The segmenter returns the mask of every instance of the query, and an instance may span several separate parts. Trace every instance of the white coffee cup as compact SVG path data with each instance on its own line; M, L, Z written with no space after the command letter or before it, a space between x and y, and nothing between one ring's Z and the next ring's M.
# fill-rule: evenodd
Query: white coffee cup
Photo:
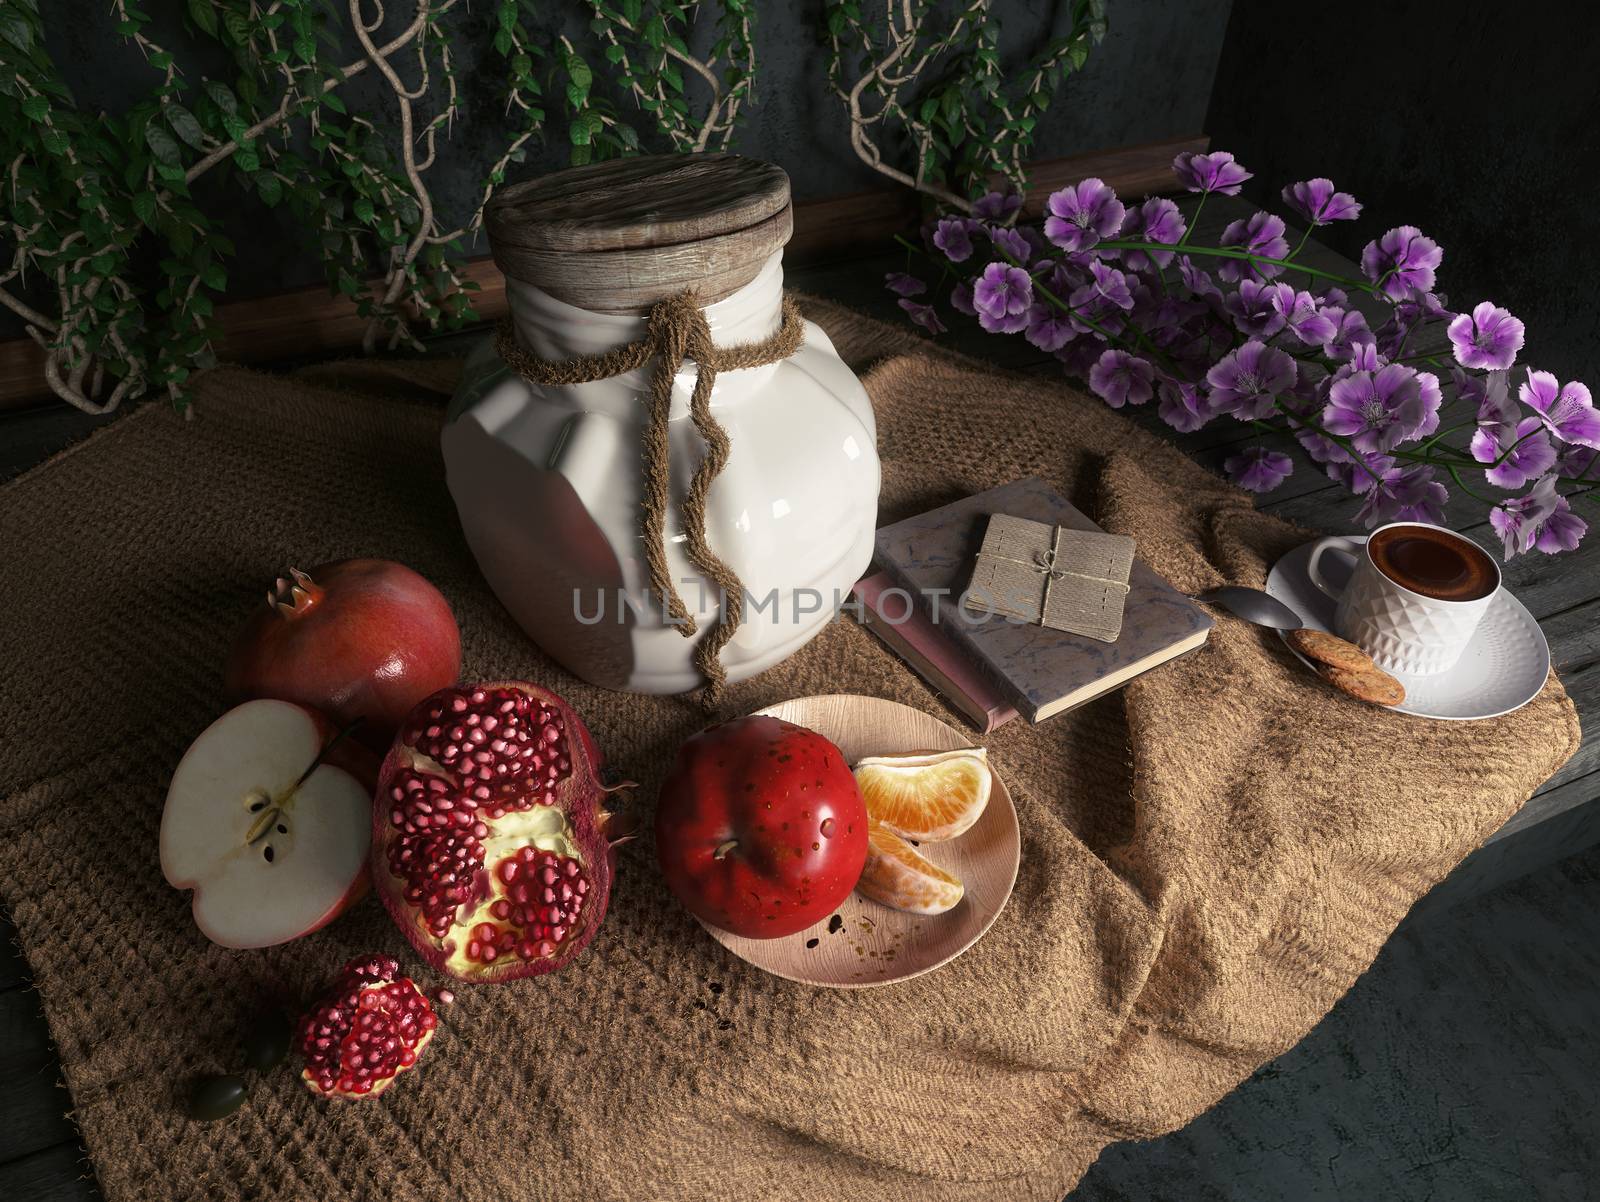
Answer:
M1436 675L1454 668L1499 591L1501 579L1499 567L1483 549L1466 537L1428 523L1398 522L1376 529L1366 542L1342 536L1326 537L1314 545L1306 569L1311 583L1338 603L1333 624L1336 633L1363 648L1383 670L1414 676ZM1395 527L1419 527L1461 543L1468 557L1488 564L1494 573L1493 584L1484 595L1464 600L1443 599L1414 590L1385 574L1374 561L1369 548L1372 539ZM1352 560L1350 577L1342 589L1335 588L1322 573L1322 557L1330 553Z

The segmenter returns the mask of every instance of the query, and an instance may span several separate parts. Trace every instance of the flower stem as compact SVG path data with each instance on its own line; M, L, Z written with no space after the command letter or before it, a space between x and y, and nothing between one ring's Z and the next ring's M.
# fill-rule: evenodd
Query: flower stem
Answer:
M1182 240L1174 244L1125 239L1100 241L1091 249L1126 250L1163 250L1244 261L1257 265L1276 266L1379 296L1382 292L1377 285L1364 280L1358 280L1289 260L1263 256L1241 248L1196 246L1187 244Z

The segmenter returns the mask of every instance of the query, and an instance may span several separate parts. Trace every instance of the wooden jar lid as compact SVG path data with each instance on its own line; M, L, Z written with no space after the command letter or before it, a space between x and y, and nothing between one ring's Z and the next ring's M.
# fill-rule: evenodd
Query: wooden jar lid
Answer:
M786 244L792 231L789 179L778 166L729 153L633 157L573 168L495 190L484 216L493 260L507 276L535 286L569 304L601 312L641 312L662 299L694 287L705 305L725 297L752 281L768 258Z

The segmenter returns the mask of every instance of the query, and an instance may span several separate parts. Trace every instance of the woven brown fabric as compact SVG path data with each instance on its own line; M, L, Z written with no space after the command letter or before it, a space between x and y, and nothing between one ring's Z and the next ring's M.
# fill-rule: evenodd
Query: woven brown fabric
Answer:
M438 984L371 899L317 935L272 950L236 953L208 945L160 874L155 848L165 782L186 743L219 712L222 654L263 583L287 566L360 553L400 558L438 583L456 608L471 676L541 680L578 706L610 760L639 780L646 810L675 748L704 718L683 700L611 694L569 679L522 636L477 576L445 491L437 447L440 413L393 373L336 366L295 381L221 369L200 379L195 421L148 406L0 492L4 626L0 633L0 880L36 979L87 1144L109 1202L131 1199L838 1199L1060 1199L1107 1142L1179 1128L1308 1031L1362 972L1413 901L1504 820L1578 745L1576 714L1556 679L1523 711L1487 723L1430 723L1351 702L1299 667L1272 635L1222 619L1206 648L1040 728L1013 722L985 740L1019 807L1024 852L1015 894L983 941L935 974L859 993L806 988L747 967L710 939L666 894L647 840L626 846L607 924L581 960L558 976L461 989L423 1063L378 1102L319 1102L286 1070L261 1081L241 1113L213 1126L187 1123L178 1105L190 1076L235 1065L240 1029L263 1000L305 1001L353 953L393 951L426 987ZM1154 437L1067 386L979 370L841 309L808 308L865 376L878 413L887 521L1032 473L1045 476L1182 588L1261 583L1271 561L1303 537ZM817 692L862 691L942 712L930 691L846 617L783 665L728 690L725 713Z
M710 409L712 392L718 373L759 367L789 358L801 348L805 328L795 301L784 297L779 331L759 342L720 348L713 343L709 323L693 291L658 302L649 311L646 337L601 354L554 362L539 358L518 341L510 318L501 322L494 338L501 358L534 386L559 386L593 382L636 370L653 360L644 451L641 532L652 590L664 600L666 611L686 638L698 632L669 572L664 552L670 473L668 429L674 380L686 359L695 362L697 370L690 400L690 417L707 448L684 493L682 526L688 558L725 598L744 595L740 577L710 547L706 537L706 509L710 487L727 463L732 442ZM726 680L719 653L737 632L742 615L737 607L723 607L714 628L696 645L694 658L705 684L701 700L709 707L716 705Z

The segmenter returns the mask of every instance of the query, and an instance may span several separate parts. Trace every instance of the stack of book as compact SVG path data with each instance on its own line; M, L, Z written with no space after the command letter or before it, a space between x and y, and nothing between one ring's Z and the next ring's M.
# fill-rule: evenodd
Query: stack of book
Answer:
M1019 714L1036 723L1120 687L1134 677L1204 644L1213 623L1205 613L1139 560L1134 561L1121 634L1111 643L964 609L959 600L968 583L989 515L1004 514L1077 530L1099 531L1097 526L1039 478L1031 478L982 493L878 530L873 572L855 586L863 623L982 731L989 732Z

